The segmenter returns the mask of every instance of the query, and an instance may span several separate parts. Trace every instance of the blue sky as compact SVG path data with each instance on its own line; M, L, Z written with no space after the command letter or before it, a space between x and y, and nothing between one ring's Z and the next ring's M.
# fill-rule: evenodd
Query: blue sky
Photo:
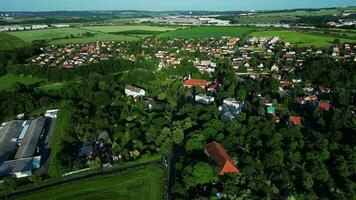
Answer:
M65 10L125 10L129 9L136 10L151 10L155 11L170 10L251 10L262 10L281 9L304 8L336 7L352 6L356 6L356 0L0 0L0 11L42 11Z

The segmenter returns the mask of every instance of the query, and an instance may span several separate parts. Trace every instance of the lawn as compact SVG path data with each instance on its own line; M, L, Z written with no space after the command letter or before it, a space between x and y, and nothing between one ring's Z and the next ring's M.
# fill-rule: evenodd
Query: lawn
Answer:
M56 29L34 30L28 31L24 31L14 32L8 33L23 40L24 41L29 43L36 40L44 40L52 44L58 44L79 43L84 43L100 41L107 41L111 40L120 41L127 40L129 41L138 39L137 37L125 36L109 34L99 32L76 28L60 28ZM88 37L81 35L86 32L90 32L96 34L92 37ZM71 38L70 35L72 35L76 38Z
M17 83L21 83L27 85L29 85L41 82L42 80L37 78L31 77L21 76L17 76L10 74L3 76L0 77L0 90L6 90L11 89L14 84Z
M187 29L184 29L173 31L168 32L160 34L158 37L163 38L163 37L176 38L183 38L187 39L192 38L208 38L215 37L230 36L228 37L237 36L241 36L253 30L252 28L240 27L227 27L207 26L203 26L201 27L195 27Z
M277 36L281 37L283 41L288 42L290 42L297 45L301 47L308 47L312 45L316 47L327 47L337 38L325 36L317 36L299 32L289 31L261 31L259 32L254 32L250 35L255 36L269 36L267 37ZM343 43L348 42L356 42L356 40L348 39L341 39L339 40Z
M10 35L6 33L0 33L0 51L3 50L7 50L11 49L18 48L26 46L26 43L20 39L12 35Z
M35 200L39 199L54 200L95 200L99 199L114 200L139 200L143 199L148 200L155 200L164 199L165 190L164 189L165 171L157 165L152 165L152 166L125 173L120 173L90 178L57 186L37 192L15 197L16 200Z
M151 31L162 32L175 30L175 28L164 27L152 26L87 26L81 28L91 31L95 31L107 33L116 32L136 31Z

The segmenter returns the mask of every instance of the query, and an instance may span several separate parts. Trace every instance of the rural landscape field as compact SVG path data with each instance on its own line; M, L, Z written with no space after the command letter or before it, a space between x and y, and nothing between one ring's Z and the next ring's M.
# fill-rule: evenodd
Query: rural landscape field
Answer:
M13 199L26 200L31 200L44 199L53 200L57 199L76 200L101 199L116 200L128 200L145 199L149 200L164 199L164 190L162 186L164 178L164 170L158 167L146 167L148 168L116 174L100 176L79 181L72 183L61 185L41 191L28 194L22 196L18 196Z
M355 199L356 193L355 168L356 120L356 4L351 1L337 0L333 1L235 0L210 1L198 0L154 0L145 2L138 0L88 0L65 1L10 0L0 2L0 200L178 200L182 199L217 200L233 199L308 200L321 199L344 200Z

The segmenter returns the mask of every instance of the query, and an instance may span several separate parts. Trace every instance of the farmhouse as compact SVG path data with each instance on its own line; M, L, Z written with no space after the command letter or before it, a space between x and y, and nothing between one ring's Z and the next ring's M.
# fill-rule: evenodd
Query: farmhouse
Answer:
M222 145L215 141L205 145L204 150L205 154L210 157L213 161L220 165L220 170L219 174L222 175L226 174L227 173L238 173L240 172L238 168L236 167L234 163L226 152Z
M125 92L126 96L131 96L135 98L137 97L141 97L145 96L145 92L146 94L145 90L144 90L140 88L128 85L129 86L125 86Z

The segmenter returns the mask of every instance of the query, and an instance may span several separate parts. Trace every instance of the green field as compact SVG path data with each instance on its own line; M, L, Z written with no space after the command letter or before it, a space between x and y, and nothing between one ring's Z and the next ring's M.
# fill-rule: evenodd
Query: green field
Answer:
M309 47L313 45L313 46L318 47L327 47L337 38L325 36L317 36L299 32L289 31L261 31L259 32L254 32L250 35L255 36L266 36L268 37L277 36L281 37L283 41L288 42L290 42L297 45L301 47ZM356 40L348 39L341 39L339 40L343 43L350 42L356 42Z
M59 39L49 42L50 44L54 44L63 45L71 43L90 43L98 41L133 41L141 38L138 38L140 37L121 35L118 35L102 33L96 33L96 35L92 37L77 38L63 39Z
M10 74L7 75L3 76L0 77L0 90L6 90L11 89L14 84L17 83L21 83L27 85L29 85L41 82L43 80L31 77L19 76L17 76Z
M44 40L52 44L56 44L79 43L84 43L100 41L108 41L112 40L119 41L129 41L138 39L137 37L127 36L108 34L100 32L90 31L82 29L76 28L60 28L58 29L35 30L27 31L12 32L8 34L10 34L23 40L24 41L29 43L36 40ZM80 35L86 32L90 32L96 35L91 37L87 37ZM72 35L76 38L70 38L69 35Z
M192 38L208 38L215 37L230 36L228 37L237 36L241 36L253 30L252 28L238 27L225 27L209 26L206 26L202 27L195 27L187 29L183 29L164 33L161 34L157 37L164 38L162 37L177 38L183 38L187 39Z
M37 200L41 199L52 200L97 200L101 199L110 200L139 200L143 199L148 200L155 200L164 199L165 190L164 189L164 185L165 173L163 169L156 165L155 166L147 167L123 174L114 174L85 179L74 182L61 185L37 192L12 198L18 200Z
M12 35L10 35L6 33L0 33L0 51L3 50L8 50L16 48L24 47L26 44L25 42L18 38Z
M175 28L164 27L150 26L88 26L86 27L81 27L84 29L91 31L95 31L107 33L116 32L137 31L155 31L159 32L170 31L175 30Z

